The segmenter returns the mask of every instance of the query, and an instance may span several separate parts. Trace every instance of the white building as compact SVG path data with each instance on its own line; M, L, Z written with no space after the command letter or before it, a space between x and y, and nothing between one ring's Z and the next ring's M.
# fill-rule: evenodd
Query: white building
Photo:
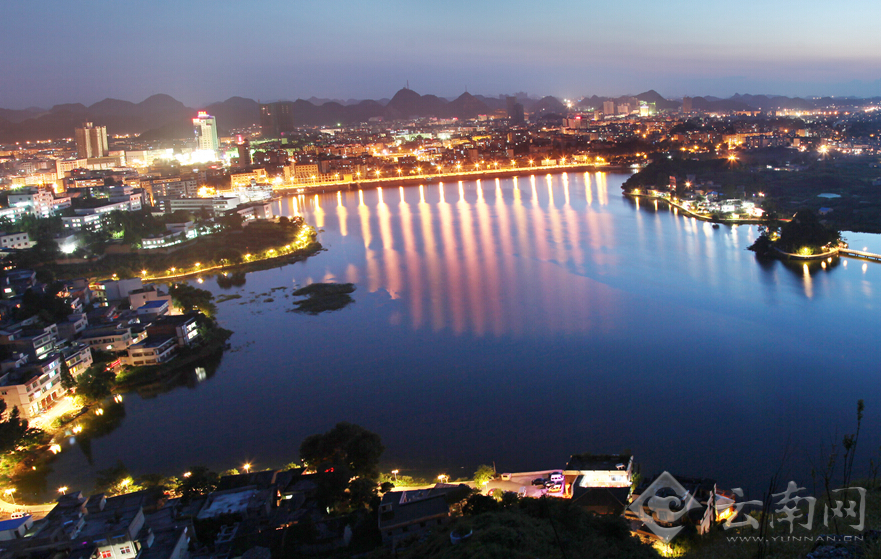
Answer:
M30 186L17 191L9 192L8 199L9 206L15 208L24 208L32 214L38 217L49 217L53 210L54 196L50 191L36 187Z
M228 211L236 209L240 203L240 199L235 196L220 196L211 198L173 199L169 200L169 207L171 212L182 210L193 212L201 209L205 209L214 214L222 213Z
M7 233L0 232L0 248L28 249L33 247L34 243L31 241L27 232L13 233L5 234Z
M201 151L207 151L216 152L219 148L219 144L215 118L209 115L205 111L200 111L197 117L193 119L194 132L197 142L196 150Z
M102 126L95 126L91 122L85 123L82 128L75 128L75 140L77 148L77 153L80 158L95 158L104 157L109 150L107 136L106 127Z
M112 198L119 201L93 208L79 209L75 210L75 216L65 216L61 218L65 229L74 231L89 230L97 230L101 228L103 224L103 217L110 212L115 211L138 211L142 209L141 202L142 198L140 194L130 194L132 195L119 196Z

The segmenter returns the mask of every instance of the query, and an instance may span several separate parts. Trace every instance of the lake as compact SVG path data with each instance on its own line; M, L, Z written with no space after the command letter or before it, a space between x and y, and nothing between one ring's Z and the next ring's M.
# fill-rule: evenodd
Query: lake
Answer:
M811 488L810 466L824 464L831 442L854 430L857 399L867 401L856 464L862 472L881 443L881 404L875 348L881 327L881 264L844 259L807 267L759 261L746 249L758 234L757 226L711 227L654 202L622 198L620 186L628 175L595 173L564 174L296 196L274 202L277 214L301 214L316 227L325 250L304 262L246 274L233 285L207 276L199 286L220 295L240 295L219 304L219 324L234 331L231 350L177 387L144 395L128 394L105 426L87 438L69 442L40 483L45 495L62 485L90 492L95 472L121 461L134 473L180 473L199 463L220 471L250 462L258 470L294 462L301 440L345 420L379 433L386 447L381 466L409 475L468 477L480 463L495 464L499 471L562 468L571 453L632 451L644 474L660 472L717 478L721 487L763 488L789 448L783 475ZM313 316L294 313L292 291L311 282L355 283L354 303L341 310ZM853 247L881 252L880 236L844 233Z

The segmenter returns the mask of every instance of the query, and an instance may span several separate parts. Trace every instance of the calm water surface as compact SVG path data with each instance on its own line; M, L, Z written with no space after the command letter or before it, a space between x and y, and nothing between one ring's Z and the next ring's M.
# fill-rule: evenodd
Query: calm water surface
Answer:
M792 451L785 471L810 488L810 460L822 461L820 447L854 428L856 400L864 397L867 406L857 463L865 465L881 441L878 354L880 265L845 259L820 268L758 262L745 248L758 236L756 226L714 228L649 202L624 200L619 187L626 175L570 174L302 196L277 201L276 212L302 215L321 230L320 239L327 250L305 262L247 274L245 285L223 289L210 277L199 286L216 293L242 296L219 304L219 323L235 331L231 349L205 378L190 377L188 385L150 396L129 395L101 435L67 445L43 485L48 493L62 484L89 492L95 472L121 461L134 473L159 472L177 474L198 463L220 470L251 462L255 468L276 467L296 459L301 439L346 419L379 433L385 443L384 468L413 474L467 476L481 463L495 463L500 471L560 467L571 453L633 451L645 474L667 469L676 474L714 477L724 486L763 487L788 445ZM310 317L291 312L293 288L320 281L353 282L355 303L340 311ZM881 252L880 236L847 234L852 246Z

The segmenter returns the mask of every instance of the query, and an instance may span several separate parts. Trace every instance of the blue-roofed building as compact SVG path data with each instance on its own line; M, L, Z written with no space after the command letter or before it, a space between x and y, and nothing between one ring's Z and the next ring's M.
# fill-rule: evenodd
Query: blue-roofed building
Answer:
M33 525L33 519L31 515L25 514L23 517L0 521L0 541L6 541L19 539L23 538L25 534Z
M162 299L159 299L148 301L136 309L137 316L150 320L159 316L166 315L169 311L170 301Z

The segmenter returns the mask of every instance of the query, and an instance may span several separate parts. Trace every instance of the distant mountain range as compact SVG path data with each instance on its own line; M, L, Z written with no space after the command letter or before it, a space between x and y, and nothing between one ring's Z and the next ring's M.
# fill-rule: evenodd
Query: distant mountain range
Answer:
M72 137L75 128L86 122L107 126L108 134L141 134L142 139L155 140L189 137L192 133L191 120L198 111L165 94L156 94L138 103L107 98L88 107L79 103L57 105L48 110L35 107L20 110L0 109L0 143L66 138ZM506 110L507 104L504 96L490 97L465 93L452 100L428 94L423 95L404 87L390 99L344 101L312 98L294 101L294 121L304 125L331 125L363 122L375 117L391 120L415 117L458 118L463 119ZM777 96L737 94L727 99L708 96L692 98L692 109L710 111L790 109L809 109L833 105L842 106L855 103L859 99L835 98L806 99ZM233 97L225 101L212 103L201 109L216 117L218 127L222 133L259 123L259 103L252 99ZM601 109L604 101L627 102L635 98L640 101L654 103L659 110L678 110L683 101L666 99L653 89L635 96L613 97L585 96L574 109ZM517 99L531 115L557 116L567 112L567 107L557 98L550 96L535 100L519 93Z

